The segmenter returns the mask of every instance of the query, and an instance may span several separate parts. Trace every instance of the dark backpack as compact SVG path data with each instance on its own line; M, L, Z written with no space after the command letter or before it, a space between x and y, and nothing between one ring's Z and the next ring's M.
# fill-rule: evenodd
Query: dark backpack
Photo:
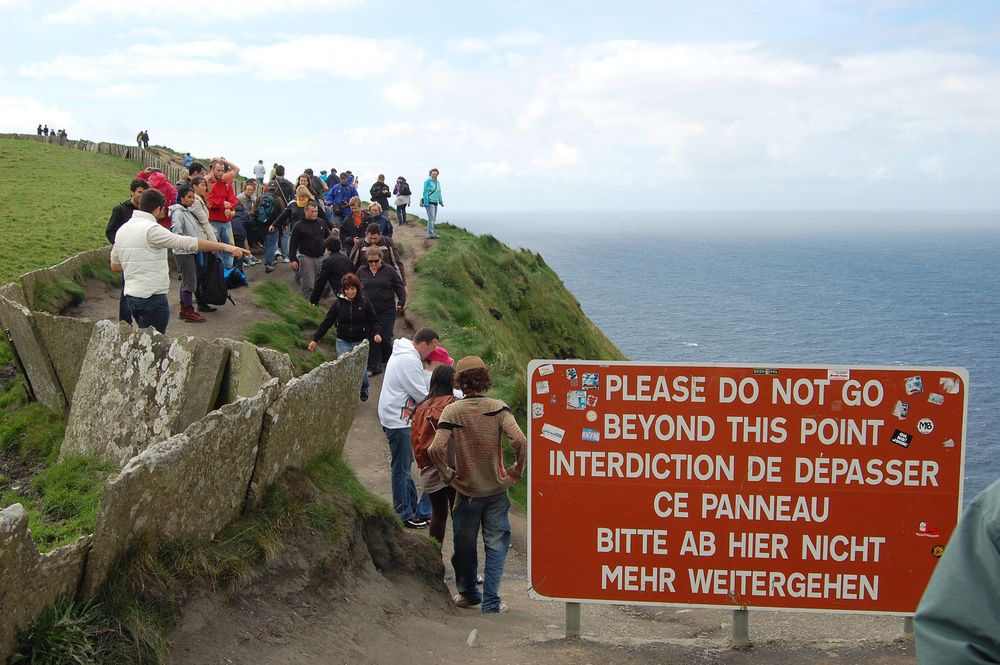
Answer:
M409 186L406 181L402 181L400 185L400 195L407 196L411 196L411 191Z
M204 278L200 286L202 298L205 302L211 305L223 305L230 300L222 263L214 252L207 252L203 254L205 262L205 273Z

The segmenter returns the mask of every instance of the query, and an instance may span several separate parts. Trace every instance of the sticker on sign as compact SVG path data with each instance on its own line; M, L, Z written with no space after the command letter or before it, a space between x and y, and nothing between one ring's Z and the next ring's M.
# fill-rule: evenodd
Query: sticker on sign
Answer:
M689 605L912 614L938 559L924 544L931 533L946 543L960 515L969 375L963 368L866 367L715 365L536 360L528 368L528 404L549 393L569 396L529 419L529 577L534 597L566 601ZM949 399L914 399L927 386L940 386Z

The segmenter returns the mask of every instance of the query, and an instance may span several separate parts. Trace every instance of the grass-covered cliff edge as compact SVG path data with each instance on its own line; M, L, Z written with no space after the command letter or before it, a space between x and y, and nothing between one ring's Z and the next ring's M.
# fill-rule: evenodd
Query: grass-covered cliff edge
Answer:
M430 252L416 262L416 270L420 277L419 287L411 305L437 330L452 356L478 355L490 366L494 381L493 393L505 401L521 417L526 409L526 366L532 358L556 359L579 358L598 360L621 360L625 357L587 316L574 296L539 254L526 249L514 250L490 235L477 236L450 224L439 224L435 229L441 237Z

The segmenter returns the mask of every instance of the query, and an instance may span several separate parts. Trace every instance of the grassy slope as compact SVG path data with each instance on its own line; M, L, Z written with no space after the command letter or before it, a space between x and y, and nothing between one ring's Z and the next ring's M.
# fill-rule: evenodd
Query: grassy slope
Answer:
M51 265L80 252L107 244L104 232L112 207L129 196L129 183L142 168L141 164L106 155L85 152L37 142L0 139L0 234L6 250L0 255L0 285L28 271Z
M417 262L416 269L420 276L420 289L411 306L425 316L453 357L478 354L490 367L494 385L490 393L508 403L523 428L526 416L526 366L531 359L551 359L574 358L620 360L625 357L584 313L578 302L539 254L526 250L513 250L490 235L476 236L460 228L440 223L435 230L441 237L434 249ZM527 482L521 482L512 489L511 495L515 502L525 506Z
M13 280L25 272L52 265L82 251L106 245L104 230L112 207L128 197L128 185L142 166L136 162L29 141L0 139L0 233L6 250L0 256L0 284ZM48 468L32 480L30 491L18 493L5 488L4 478L0 478L0 507L19 501L27 508L32 536L43 552L73 541L78 535L92 531L105 477L112 468L84 459L54 463L66 422L38 403L26 403L20 381L10 381L0 393L0 450L43 463ZM11 360L8 346L0 341L0 366Z

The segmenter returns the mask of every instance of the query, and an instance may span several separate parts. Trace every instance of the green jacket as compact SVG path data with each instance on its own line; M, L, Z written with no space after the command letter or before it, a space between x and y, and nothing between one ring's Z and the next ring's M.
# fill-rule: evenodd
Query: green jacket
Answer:
M975 499L960 520L940 560L920 602L914 620L917 657L921 665L961 665L1000 663L1000 481L996 481Z

